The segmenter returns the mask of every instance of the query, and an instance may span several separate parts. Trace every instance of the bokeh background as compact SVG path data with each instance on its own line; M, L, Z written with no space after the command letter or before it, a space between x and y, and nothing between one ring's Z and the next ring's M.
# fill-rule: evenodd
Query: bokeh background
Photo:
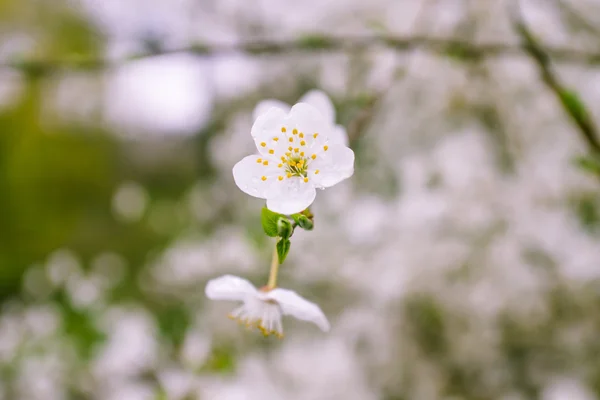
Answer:
M520 14L509 0L384 0L290 1L269 0L0 0L0 399L203 400L436 400L590 400L600 398L600 173L597 123L600 119L600 5L596 0L522 0ZM245 196L233 183L231 168L254 148L249 135L253 108L261 99L274 98L293 103L308 90L318 88L334 99L338 123L346 125L357 160L353 178L319 194L313 208L316 230L294 234L291 252L281 271L279 283L320 304L333 326L327 335L312 325L285 318L286 338L282 341L245 330L225 317L234 305L206 301L203 291L208 279L227 273L243 276L260 285L266 282L273 242L262 233L259 216L263 201Z

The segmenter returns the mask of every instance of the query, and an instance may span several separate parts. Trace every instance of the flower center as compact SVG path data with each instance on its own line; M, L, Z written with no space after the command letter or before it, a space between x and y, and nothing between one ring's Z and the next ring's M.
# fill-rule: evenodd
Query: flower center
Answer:
M303 177L307 177L308 158L295 153L287 152L285 156L282 156L282 160L284 165L284 168L289 178L290 177L294 176Z

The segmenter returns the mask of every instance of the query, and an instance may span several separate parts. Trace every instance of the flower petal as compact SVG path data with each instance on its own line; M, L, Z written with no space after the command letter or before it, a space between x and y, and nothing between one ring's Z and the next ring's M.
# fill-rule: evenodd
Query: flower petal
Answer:
M332 144L341 144L345 146L348 146L349 142L349 140L345 127L341 125L336 125L335 127L330 130L328 134L329 136L329 143Z
M330 187L353 175L354 169L354 152L348 147L339 144L335 144L330 146L326 152L321 152L316 160L308 165L309 178L319 187L323 188ZM320 172L316 173L317 169Z
M275 301L279 304L284 315L290 315L300 320L311 322L317 325L322 330L326 332L330 330L330 325L326 317L318 305L307 300L300 296L296 292L289 290L280 288L269 291L266 295L266 297Z
M256 155L252 155L246 157L237 163L233 168L233 175L236 185L244 192L254 197L263 198L267 198L273 191L273 187L277 180L277 176L281 171L276 166L276 162L269 162L266 167L262 162L258 162L258 159L263 160Z
M311 90L304 95L299 101L301 103L305 103L309 104L317 109L322 115L325 120L331 124L335 124L335 109L329 97L323 91L317 90Z
M318 109L313 106L306 103L297 103L292 108L288 116L290 126L293 128L297 128L297 130L305 133L310 138L315 133L326 133L330 128L330 124L328 124L323 115Z
M249 297L256 296L257 292L256 288L248 281L239 277L231 275L226 275L213 279L208 282L205 289L205 293L208 298L214 300L225 300L242 301Z
M304 182L302 178L298 177L292 177L285 179L272 187L273 190L267 193L267 201L266 206L271 211L283 214L288 215L300 212L309 207L313 202L316 196L316 191L313 184L309 182Z
M253 111L253 120L256 120L260 116L267 113L271 108L275 108L279 109L283 111L287 114L290 110L291 106L286 103L279 100L273 99L268 99L262 101L257 104Z
M279 108L271 107L268 111L258 116L251 129L251 135L256 140L267 140L272 138L273 134L277 134L280 130L281 126L287 115L287 112Z

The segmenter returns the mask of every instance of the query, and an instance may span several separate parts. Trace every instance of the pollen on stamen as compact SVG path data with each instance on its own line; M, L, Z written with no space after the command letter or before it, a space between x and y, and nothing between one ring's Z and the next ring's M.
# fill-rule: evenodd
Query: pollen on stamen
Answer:
M292 132L294 135L298 134L298 130L294 128Z
M293 142L294 141L293 137L290 137L289 140L289 142Z
M282 168L283 166L283 165L281 162L279 165L278 163L278 168Z
M328 150L328 146L326 145L323 147L324 151L327 151Z
M256 162L258 163L262 163L262 159L260 158L258 158Z
M305 153L304 152L300 152L300 156L304 157Z
M319 170L317 170L319 169L315 170L314 174L315 172L315 176L317 174L319 174Z
M290 146L289 148L288 146L288 150L291 151L294 149Z
M310 178L306 177L303 179L306 184L309 180L309 179Z
M294 152L298 153L299 152L299 148L294 148Z
M269 154L274 154L274 150L272 149L270 149L269 152Z
M274 137L273 140L273 141L277 141L276 142L280 139L278 137Z
M301 141L300 144L302 146L303 146L307 143L305 141Z
M313 137L316 139L318 137L318 133L314 133Z
M287 174L287 178L291 178L292 176L292 174L288 172Z
M268 162L266 159L263 163L264 166L268 166Z
M267 143L266 145L266 142L262 142L259 144L263 147L266 147Z
M284 177L282 176L278 176L278 180L280 181L284 179Z
M282 127L281 130L282 133L285 133L287 131L285 127Z
M266 176L262 176L261 179L262 181L266 181L267 179L267 177Z
M313 160L317 158L316 154L312 154L311 157Z
M286 152L285 155L289 157L290 155L291 157L291 152Z
M301 131L299 135L300 138L304 138L304 135Z

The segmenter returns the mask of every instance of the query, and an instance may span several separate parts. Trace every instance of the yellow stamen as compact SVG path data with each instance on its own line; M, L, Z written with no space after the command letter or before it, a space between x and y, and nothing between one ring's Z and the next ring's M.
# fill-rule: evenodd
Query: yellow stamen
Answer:
M266 181L267 179L267 177L266 176L262 176L261 179L262 181Z
M289 142L293 142L294 138L293 140L293 137L290 137L289 140Z
M295 135L299 133L298 132L297 129L293 129L292 133Z
M273 140L277 142L279 139L278 137L274 137Z
M316 133L312 136L316 139L318 137L318 133Z
M284 127L282 127L281 130L281 132L285 133L286 132L286 128Z
M328 150L328 146L326 145L323 147L324 151L327 151Z
M291 152L286 152L285 155L289 157L290 155L291 157Z
M274 150L272 149L270 149L269 152L269 154L274 154Z
M315 172L315 176L317 174L319 174L319 170L317 170L319 169L315 170L314 174Z
M299 148L294 148L294 152L298 153L299 152Z
M308 177L305 177L304 180L305 183L309 181Z
M300 156L304 157L305 153L304 152L300 152Z
M312 154L314 155L311 155L311 157L313 160L317 158L316 154Z
M280 181L284 179L284 177L282 176L278 176L278 180Z
M304 138L304 134L301 132L299 135L300 138Z
M292 176L292 174L288 172L287 174L287 178L291 178Z
M261 142L260 144L262 147L266 147L267 144L265 142Z
M284 167L283 166L283 165L281 162L279 165L278 163L278 168Z
M288 146L288 150L291 151L294 149L290 146L289 148Z
M266 159L263 163L264 166L267 166L268 165L268 161Z
M303 146L307 143L305 141L301 141L300 144L302 146Z
M262 161L261 157L260 159L259 157L257 160L257 163L261 163Z

